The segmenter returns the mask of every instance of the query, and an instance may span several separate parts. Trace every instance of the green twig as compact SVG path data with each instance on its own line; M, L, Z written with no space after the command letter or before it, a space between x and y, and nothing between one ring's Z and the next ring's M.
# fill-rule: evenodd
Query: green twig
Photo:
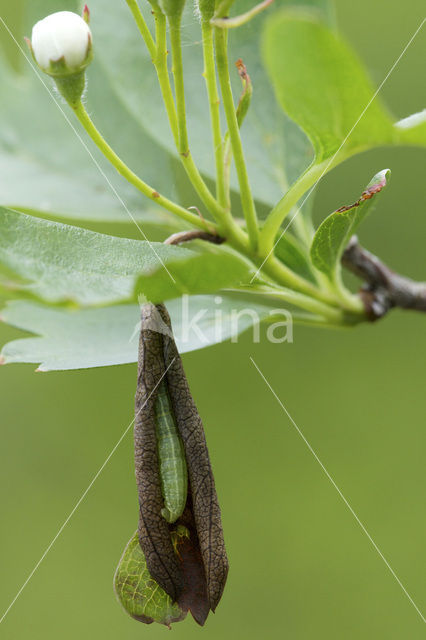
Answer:
M215 35L216 51L218 72L221 89L224 108L228 125L229 134L239 181L241 200L252 250L256 252L258 244L258 228L256 211L254 201L249 182L236 113L230 80L227 47L227 34L225 30L215 28Z
M174 79L175 95L177 111L178 131L178 148L179 152L184 158L190 156L186 118L186 111L184 81L181 36L181 20L179 16L179 19L169 20L171 48L172 54L172 70Z
M229 132L224 144L221 135L219 101L216 79L213 30L209 20L202 20L204 71L209 99L217 177L217 201L213 196L201 176L190 154L187 129L181 39L181 17L169 18L172 51L175 98L172 91L167 63L167 20L159 6L153 3L153 12L156 26L154 42L136 0L126 0L152 58L157 74L172 133L183 164L190 179L204 203L219 224L213 225L159 194L129 169L108 145L96 128L81 104L74 109L80 121L99 148L120 173L144 195L196 227L218 233L225 237L230 245L243 253L261 267L263 272L282 286L293 288L295 292L286 292L287 300L291 294L308 306L302 308L322 314L325 306L329 311L329 320L337 321L342 311L337 308L342 301L337 300L333 292L319 289L281 263L275 256L271 255L263 262L260 255L265 258L273 245L272 232L317 177L316 169L309 171L295 184L272 212L262 232L261 252L256 253L258 237L257 217L248 179L239 131L241 119L235 109L229 75L227 52L227 36L223 30L215 28L215 37L219 76ZM234 154L240 186L241 198L250 240L250 247L245 232L238 226L227 208L229 200L229 178L226 170Z
M339 302L333 292L326 290L321 290L316 286L301 276L297 274L279 260L275 255L271 254L267 259L257 258L255 262L260 270L271 278L275 282L282 286L290 288L297 292L302 293L313 298L335 306L339 306Z
M236 63L240 77L242 81L243 89L236 111L237 122L240 129L249 109L253 91L251 80L243 61L240 58ZM223 146L225 181L225 188L229 199L230 195L230 177L232 158L232 150L229 133L229 130L226 134L223 145Z
M170 126L176 146L179 144L178 123L174 99L170 83L169 73L167 63L167 22L165 16L159 7L153 10L156 28L156 51L153 60L157 75Z
M234 290L243 293L260 294L270 299L278 300L300 308L311 313L319 315L331 322L338 324L342 324L344 320L344 313L342 310L317 300L313 299L309 296L284 288L276 288L258 284L247 288L242 287Z
M136 0L126 0L131 10L151 56L155 67L172 134L182 162L188 176L199 196L206 207L218 221L225 217L225 213L208 188L201 176L189 152L186 116L182 56L181 51L180 18L169 20L172 46L173 70L175 85L176 107L171 87L167 62L167 22L166 17L157 4L153 3L153 12L156 28L156 42L154 43L151 36L146 37L146 24Z
M156 54L156 48L155 43L152 37L143 15L139 7L137 0L126 0L141 34L145 42L150 55L153 60Z
M159 6L154 4L152 12L155 20L155 42L152 37L139 6L137 0L126 0L145 43L155 68L167 114L170 126L176 145L178 144L177 118L173 95L171 88L167 64L167 25L166 18Z
M309 198L311 192L322 177L336 165L342 161L342 154L332 162L328 161L324 161L318 164L312 164L288 190L283 197L271 211L266 220L261 231L260 244L263 252L267 253L272 250L277 234L279 234L281 226L285 219L291 211L303 197L306 194L302 204Z
M227 213L211 193L199 172L192 158L189 147L187 128L182 53L181 34L181 18L177 19L169 19L171 47L172 53L172 69L174 78L178 133L178 150L184 167L196 191L206 207L218 222L223 222L227 217Z
M320 328L345 328L353 325L344 324L340 321L336 322L323 317L323 316L300 312L290 311L283 307L284 310L291 314L291 319L292 323L307 326L314 326ZM282 321L283 316L282 312L280 313L278 307L276 313L264 319L263 322L267 324L271 324Z
M210 111L210 116L216 168L217 199L224 208L230 209L229 190L225 186L225 176L224 159L220 117L220 103L217 86L214 48L213 29L209 21L202 20L202 32L204 63L204 75L206 82Z
M163 196L136 175L119 157L108 144L96 127L91 119L82 103L72 107L78 119L88 134L104 155L109 161L126 180L135 187L148 198L177 216L195 226L215 233L216 226L211 223L204 220L200 217Z

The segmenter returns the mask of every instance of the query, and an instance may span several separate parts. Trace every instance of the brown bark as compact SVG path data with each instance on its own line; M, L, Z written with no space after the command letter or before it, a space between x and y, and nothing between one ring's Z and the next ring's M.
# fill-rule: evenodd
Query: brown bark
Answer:
M378 258L360 246L356 236L353 236L342 257L342 263L346 268L365 281L365 284L361 290L360 294L365 306L369 318L374 321L382 317L392 308L396 307L426 312L426 282L417 282L394 272Z

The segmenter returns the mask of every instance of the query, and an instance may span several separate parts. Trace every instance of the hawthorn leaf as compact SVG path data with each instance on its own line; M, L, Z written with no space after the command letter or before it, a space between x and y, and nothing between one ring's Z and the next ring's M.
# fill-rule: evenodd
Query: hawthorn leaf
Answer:
M319 163L333 156L343 145L342 154L358 151L381 144L394 142L394 132L390 115L377 97L373 101L374 89L371 82L356 55L343 40L314 14L285 10L267 21L263 42L263 57L278 99L285 112L297 123L310 139L315 151L315 162ZM347 141L345 139L356 124Z
M397 134L397 138L400 144L408 144L418 146L426 146L426 108L420 112L411 115L399 121L395 125L396 132Z
M139 307L134 304L83 310L54 308L34 302L20 300L9 302L1 312L1 318L5 323L38 336L13 340L3 347L1 356L3 363L38 363L40 371L69 370L124 364L136 361L137 353Z
M135 300L138 294L144 294L154 300L163 300L187 293L209 293L228 286L235 286L249 279L251 270L249 264L233 252L219 247L204 253L185 248L111 236L56 222L41 219L0 207L0 264L30 282L17 286L22 293L40 298L51 303L72 302L85 306L109 304Z
M426 110L396 122L381 100L357 55L339 35L328 27L319 14L284 9L272 19L267 20L262 43L263 58L278 100L286 114L304 131L311 141L315 152L314 164L325 162L339 152L339 161L364 150L383 145L409 145L426 146Z
M351 205L343 206L326 218L318 228L313 239L310 253L312 261L315 267L327 275L330 280L334 279L337 271L340 267L340 261L342 254L352 235L377 202L379 195L387 184L391 172L387 169L375 175L357 201Z
M1 358L4 363L37 363L41 371L82 369L137 362L140 321L140 308L135 304L86 309L74 309L54 308L31 301L8 301L1 313L1 319L7 324L36 335L11 341L3 347ZM219 299L215 296L191 296L168 301L167 305L179 351L183 353L211 346L237 336L253 325L256 317L260 322L270 316L272 309L267 305L249 303L245 300L223 295Z

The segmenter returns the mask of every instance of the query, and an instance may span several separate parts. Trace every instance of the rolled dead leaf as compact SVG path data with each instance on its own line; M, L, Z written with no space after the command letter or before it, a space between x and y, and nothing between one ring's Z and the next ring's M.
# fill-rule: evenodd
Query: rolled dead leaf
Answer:
M139 501L139 523L138 532L140 544L146 560L149 572L155 580L173 600L177 600L183 588L183 577L172 544L168 524L161 514L164 503L161 488L156 437L155 408L156 392L165 373L164 360L162 356L163 346L163 336L155 327L155 307L146 304L142 310L142 320L139 349L138 374L135 408L134 440L135 448L135 468Z
M190 392L180 356L173 338L170 318L164 305L145 304L142 308L138 371L138 386L136 396L135 442L135 459L140 511L139 540L151 575L169 595L183 607L190 610L198 623L203 624L209 609L215 610L223 592L228 572L228 561L225 548L220 510L202 422ZM155 431L155 403L157 389L163 377L166 379L179 433L183 443L189 479L188 496L186 508L180 519L172 525L168 525L160 513L163 506ZM189 538L180 543L181 551L174 552L170 533L181 523L191 532Z

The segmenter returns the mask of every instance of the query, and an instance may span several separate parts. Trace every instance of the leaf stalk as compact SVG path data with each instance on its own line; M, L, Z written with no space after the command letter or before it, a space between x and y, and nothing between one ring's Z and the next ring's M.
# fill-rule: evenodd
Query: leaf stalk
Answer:
M94 124L81 101L79 104L73 106L73 110L79 121L90 137L103 154L122 176L131 184L148 198L172 213L189 223L197 227L210 231L215 228L215 225L204 220L200 217L162 195L152 187L140 178L127 166L106 141Z
M241 201L252 251L256 252L258 247L259 230L255 205L249 181L236 113L230 80L227 45L227 32L221 29L215 27L215 39L218 73L222 96L223 103L238 177Z
M209 103L215 161L216 166L217 198L222 207L230 210L230 196L225 184L225 171L223 145L220 118L220 101L218 91L216 76L213 29L209 21L202 20L202 35L204 62L204 73Z

